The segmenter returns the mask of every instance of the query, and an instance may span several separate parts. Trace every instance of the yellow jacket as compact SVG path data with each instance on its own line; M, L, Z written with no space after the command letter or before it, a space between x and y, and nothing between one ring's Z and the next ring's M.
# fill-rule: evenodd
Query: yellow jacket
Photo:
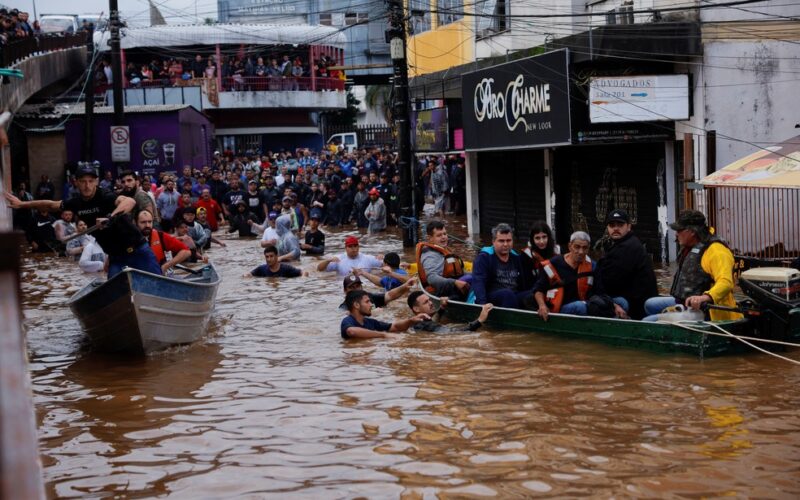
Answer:
M710 289L703 292L713 298L713 303L722 306L736 307L733 291L735 284L733 280L733 268L735 260L733 254L725 245L718 243L712 243L706 250L701 259L701 268L712 277L714 284ZM742 319L743 315L739 313L710 309L710 319L713 321Z

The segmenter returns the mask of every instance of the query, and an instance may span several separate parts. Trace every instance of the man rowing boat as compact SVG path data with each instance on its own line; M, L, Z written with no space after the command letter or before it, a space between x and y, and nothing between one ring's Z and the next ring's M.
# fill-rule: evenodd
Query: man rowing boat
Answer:
M53 212L70 210L91 228L99 223L107 225L94 233L97 242L109 256L108 273L109 279L120 272L125 266L161 275L161 270L150 247L142 234L133 222L129 215L136 206L136 201L130 197L108 193L98 188L98 173L91 164L83 164L76 170L76 180L79 191L79 196L66 200L42 200L22 201L12 194L6 192L5 196L11 208L43 209Z

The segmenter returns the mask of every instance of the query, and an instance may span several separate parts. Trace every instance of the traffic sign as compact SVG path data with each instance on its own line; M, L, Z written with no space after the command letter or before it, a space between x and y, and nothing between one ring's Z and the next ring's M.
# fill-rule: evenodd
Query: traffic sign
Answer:
M130 132L128 126L112 126L110 130L111 146L111 156L112 162L130 162Z

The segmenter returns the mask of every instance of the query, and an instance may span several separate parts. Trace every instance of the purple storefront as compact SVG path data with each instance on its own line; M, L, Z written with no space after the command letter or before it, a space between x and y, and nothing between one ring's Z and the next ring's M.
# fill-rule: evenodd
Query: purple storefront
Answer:
M179 171L185 164L198 168L211 164L211 140L214 134L213 126L207 117L190 105L148 105L144 106L126 106L124 124L129 127L130 162L123 167L145 174L155 174ZM99 161L103 171L112 170L111 133L113 111L110 107L95 108L94 123L93 159ZM76 114L66 123L65 132L68 162L72 164L83 159L84 121L82 114Z

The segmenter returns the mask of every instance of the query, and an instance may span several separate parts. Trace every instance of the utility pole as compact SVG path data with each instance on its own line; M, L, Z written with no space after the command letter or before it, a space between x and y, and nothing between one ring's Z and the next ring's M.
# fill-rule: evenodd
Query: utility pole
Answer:
M417 242L416 207L414 196L415 165L412 156L410 134L408 68L406 56L406 18L403 6L403 0L387 0L389 11L389 23L390 29L386 31L386 38L390 46L390 52L393 65L393 87L394 101L392 106L394 126L397 134L398 156L398 169L400 173L400 188L399 192L400 212L401 219L406 227L403 232L403 244L405 248L414 247Z
M122 90L121 46L120 39L120 25L118 5L117 0L109 0L109 7L110 13L109 17L111 62L112 68L113 109L114 111L112 124L116 126L124 125L124 114ZM114 163L116 173L119 173L119 163Z
M86 79L85 94L84 139L83 160L88 162L93 160L93 142L94 132L93 128L94 90L94 58L95 50L93 38L94 32L94 25L90 24L89 30L87 32L87 65L88 71Z

